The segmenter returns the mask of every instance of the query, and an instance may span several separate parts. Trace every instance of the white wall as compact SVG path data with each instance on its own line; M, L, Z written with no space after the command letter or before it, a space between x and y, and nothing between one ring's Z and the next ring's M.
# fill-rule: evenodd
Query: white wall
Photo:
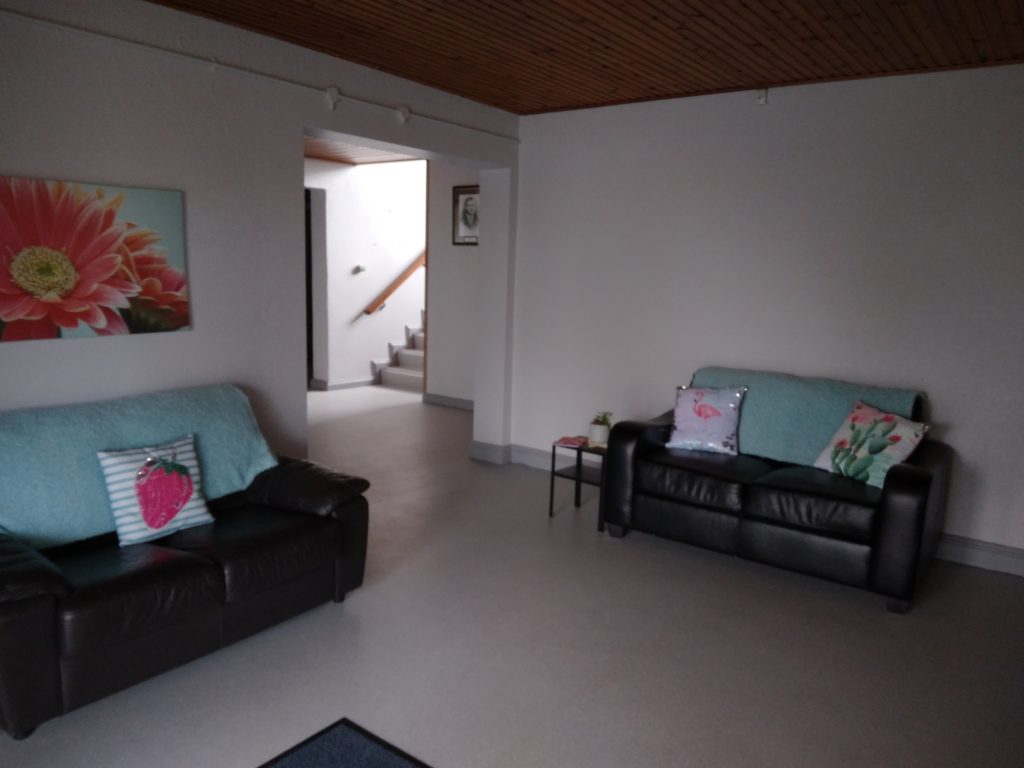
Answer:
M482 165L515 166L517 120L513 115L263 37L145 3L116 0L41 1L4 0L0 18L0 125L0 173L184 190L188 268L192 288L194 330L179 334L0 344L0 408L80 401L227 379L242 384L254 397L258 418L278 451L304 453L306 432L302 189L303 183L302 135L311 126L417 148L427 155L460 156ZM321 89L335 84L349 97L409 107L413 115L406 124L395 119L394 109L345 98L329 111ZM228 65L238 65L314 86L311 90L232 70ZM146 44L140 46L77 31L72 26ZM147 46L190 52L204 60L198 62ZM20 14L53 20L57 25L30 19Z
M426 394L472 402L475 355L478 333L477 323L480 250L477 246L453 245L452 240L452 187L479 184L479 170L473 167L440 161L431 161L428 174L430 195L428 231L429 254L427 283L428 349Z
M420 268L389 298L382 309L369 316L362 311L426 249L427 163L423 160L354 165L307 159L305 163L305 186L326 190L326 334L327 360L325 384L330 387L370 382L372 378L370 360L387 360L388 342L405 345L404 327L418 328L425 297L425 270ZM354 273L356 265L366 267L365 271Z
M522 120L516 289L512 443L542 449L559 434L583 432L594 410L611 409L617 419L649 416L671 407L674 389L702 365L718 364L831 376L876 384L920 387L930 395L935 433L959 453L946 531L989 542L1024 548L1024 474L1017 469L1024 412L1024 358L1019 347L1024 324L1024 150L1024 66L777 89L761 107L749 92L531 117Z

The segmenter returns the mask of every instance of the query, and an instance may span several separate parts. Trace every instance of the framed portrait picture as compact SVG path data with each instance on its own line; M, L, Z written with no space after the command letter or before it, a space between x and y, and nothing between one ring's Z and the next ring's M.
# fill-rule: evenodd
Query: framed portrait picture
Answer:
M461 186L453 187L453 227L452 242L456 245L478 245L479 215L479 185L473 186Z

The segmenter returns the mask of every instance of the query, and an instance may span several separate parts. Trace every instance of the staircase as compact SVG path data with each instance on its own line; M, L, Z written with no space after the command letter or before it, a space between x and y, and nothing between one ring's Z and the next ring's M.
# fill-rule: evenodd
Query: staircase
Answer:
M409 326L405 326L405 339L403 343L388 343L388 360L372 361L371 366L375 381L385 386L412 391L422 392L424 387L424 364L426 340L425 327L425 313L421 308L420 319L420 327L414 328Z

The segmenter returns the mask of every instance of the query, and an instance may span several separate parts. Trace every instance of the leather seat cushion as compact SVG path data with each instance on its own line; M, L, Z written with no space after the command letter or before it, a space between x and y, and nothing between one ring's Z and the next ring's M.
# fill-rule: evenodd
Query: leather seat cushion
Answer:
M856 542L795 529L748 518L740 521L738 537L738 554L745 558L859 587L867 588L871 561L871 547L863 542Z
M219 564L223 572L226 602L234 603L334 561L339 557L341 528L335 520L302 513L282 511L256 505L245 505L217 512L214 524L180 531L157 541L160 546L193 553Z
M777 465L772 462L755 457L742 455L734 456L705 452L661 448L645 450L637 460L635 470L635 490L639 493L655 496L702 507L717 509L739 514L743 504L743 487L773 470Z
M740 518L734 514L639 494L634 497L631 521L631 527L636 530L731 554L736 553L736 537Z
M59 601L59 627L63 655L76 655L144 636L193 617L204 611L216 611L223 603L223 579L216 565L192 554L170 550L147 543L119 547L115 537L103 536L47 551L47 557L58 566L71 586L71 593Z
M749 500L745 511L749 517L852 541L870 542L878 506L881 499L881 489L815 468L794 466L778 469L758 479L749 490Z

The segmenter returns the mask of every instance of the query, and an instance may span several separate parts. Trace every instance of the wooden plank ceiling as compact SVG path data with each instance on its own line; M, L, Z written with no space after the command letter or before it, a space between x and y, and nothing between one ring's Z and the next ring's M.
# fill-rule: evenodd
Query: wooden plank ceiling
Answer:
M369 164L406 161L419 159L417 157L369 147L336 139L318 138L306 136L304 140L304 156L308 158L324 160L352 165Z
M437 0L157 0L160 4L219 20L396 75L520 115L737 90L1024 62L1024 0L479 0L472 2Z

